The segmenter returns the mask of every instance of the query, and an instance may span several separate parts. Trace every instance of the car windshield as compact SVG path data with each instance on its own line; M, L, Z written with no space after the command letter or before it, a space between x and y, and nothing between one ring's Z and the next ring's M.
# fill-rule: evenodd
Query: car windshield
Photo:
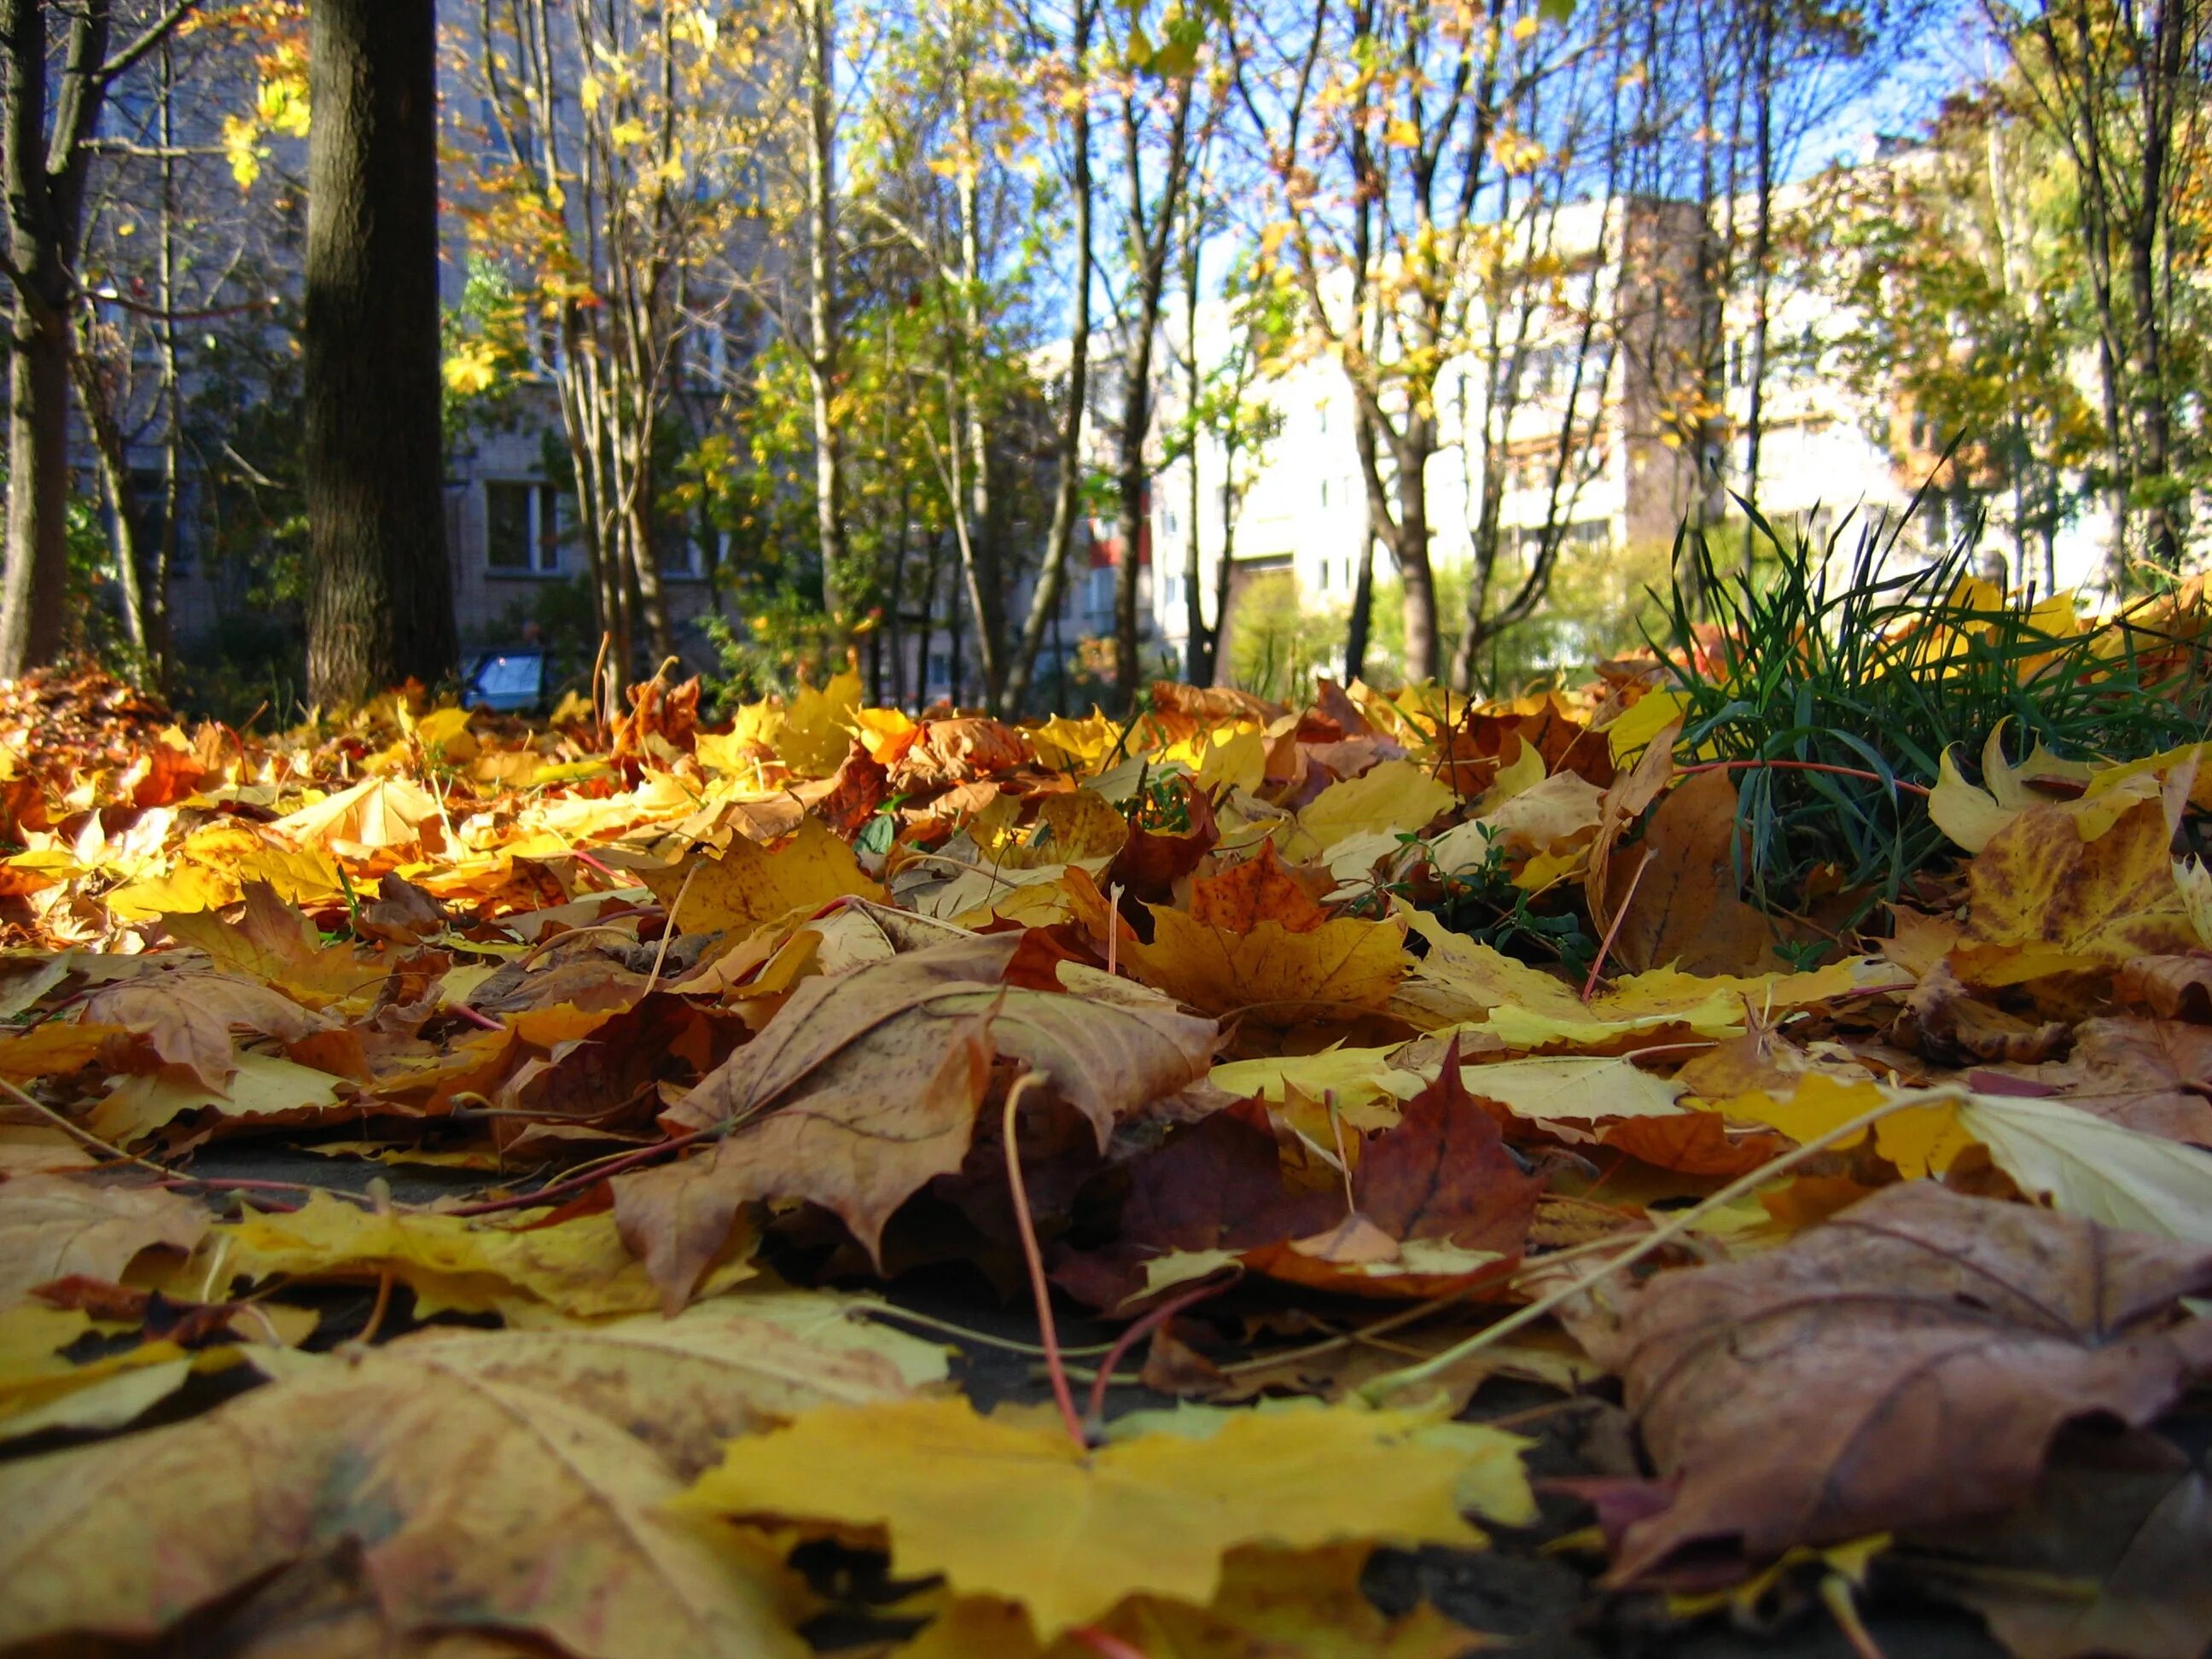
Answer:
M538 691L543 658L534 653L495 654L485 659L477 671L473 684L476 694L484 696L509 696L534 697Z

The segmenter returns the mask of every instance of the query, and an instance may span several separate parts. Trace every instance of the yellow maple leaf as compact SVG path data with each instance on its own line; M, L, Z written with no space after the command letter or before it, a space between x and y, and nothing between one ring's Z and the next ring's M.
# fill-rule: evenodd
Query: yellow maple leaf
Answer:
M1219 1587L1225 1551L1261 1540L1298 1548L1356 1538L1476 1546L1485 1539L1462 1515L1471 1507L1501 1522L1522 1525L1535 1513L1514 1437L1473 1425L1440 1424L1424 1413L1327 1407L1170 1414L1170 1431L1149 1431L1086 1453L1059 1429L979 1417L965 1399L933 1399L813 1411L785 1429L737 1441L678 1504L696 1512L884 1527L897 1574L944 1574L955 1594L998 1595L1025 1605L1042 1640L1100 1617L1140 1591L1204 1604Z
M1457 799L1451 788L1409 760L1383 761L1360 775L1328 785L1298 814L1297 825L1313 850L1324 850L1357 835L1418 830L1454 804ZM1288 854L1296 859L1309 850L1304 842L1294 840Z
M1201 921L1183 911L1154 904L1154 939L1127 946L1127 957L1138 976L1195 1009L1218 1015L1238 1012L1263 1024L1283 1028L1311 1019L1340 1020L1386 1004L1411 963L1403 948L1404 923L1336 918L1311 929L1296 932L1274 920L1261 920L1242 934Z
M577 1316L642 1312L660 1302L642 1267L623 1244L611 1212L583 1215L548 1226L533 1226L550 1212L528 1211L500 1218L505 1224L426 1212L373 1212L318 1192L295 1213L258 1215L221 1231L230 1247L222 1260L230 1273L255 1280L274 1274L374 1279L387 1270L416 1292L417 1313L512 1311L518 1304L541 1304ZM751 1276L750 1232L741 1227L701 1289L708 1296Z
M776 753L793 773L805 776L826 776L836 771L848 752L856 726L856 715L860 705L862 685L858 672L848 671L834 677L819 690L802 681L773 740Z
M2196 936L2175 879L2169 847L2172 832L2163 802L2142 800L2121 814L2105 834L2088 839L2077 818L2055 807L2028 808L1990 841L1968 867L1969 946L2040 947L2079 963L2121 963L2136 957L2188 950ZM1961 975L1974 983L1998 984L2005 951L1984 951Z
M774 848L765 848L739 835L718 860L699 857L680 865L638 872L664 904L681 903L671 920L678 932L693 933L733 931L781 919L796 910L812 911L831 900L851 894L881 900L883 890L861 872L851 848L817 818L807 817L791 838Z

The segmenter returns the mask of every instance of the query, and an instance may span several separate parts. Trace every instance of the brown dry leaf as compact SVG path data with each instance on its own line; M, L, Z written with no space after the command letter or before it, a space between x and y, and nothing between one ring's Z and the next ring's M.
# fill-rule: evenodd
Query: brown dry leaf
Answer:
M980 717L926 721L906 751L889 768L890 788L898 793L958 784L1031 763L1036 757L1023 732L997 721Z
M153 1188L125 1186L49 1174L16 1175L0 1185L0 1308L20 1301L38 1285L73 1275L117 1281L141 1252L155 1248L189 1253L209 1230L214 1218L204 1206L188 1196Z
M149 975L100 989L87 999L81 1018L87 1024L120 1026L146 1037L163 1066L179 1067L216 1091L224 1091L236 1069L230 1036L234 1028L290 1042L334 1028L334 1023L258 982L233 975L185 971Z
M1613 854L1620 838L1659 796L1674 775L1673 748L1681 727L1679 720L1653 737L1644 748L1632 770L1613 778L1599 801L1599 829L1587 858L1584 886L1589 911L1601 933L1610 927L1613 916L1608 902L1617 889L1622 891L1633 866L1614 880Z
M1216 1039L1213 1024L1168 1008L1098 1002L990 982L1006 968L1023 935L966 939L801 985L758 1037L706 1079L684 1103L693 1121L738 1124L707 1158L617 1178L615 1203L625 1240L644 1258L671 1306L681 1305L746 1200L768 1197L806 1198L836 1212L872 1255L890 1213L930 1178L957 1169L967 1151L995 1051L1024 1060L1091 1120L1102 1146L1119 1115L1203 1077Z
M1272 841L1261 842L1257 854L1215 875L1197 878L1193 883L1188 915L1198 924L1238 933L1248 933L1264 921L1278 923L1288 933L1308 933L1325 926L1329 915L1320 901L1336 884L1325 875L1303 875L1283 863Z
M614 1422L556 1392L569 1377L534 1387L441 1361L435 1341L403 1351L301 1363L297 1374L180 1425L0 1467L0 1573L12 1588L0 1604L0 1647L79 1632L146 1640L190 1613L285 1566L356 1547L390 1628L402 1638L458 1626L537 1633L579 1659L667 1659L668 1655L804 1656L779 1576L726 1534L718 1536L664 1512L682 1486L663 1462ZM641 1369L631 1376L649 1413L655 1375ZM680 1398L693 1383L671 1370L665 1380Z
M1970 984L2002 985L2069 968L2116 965L2137 957L2186 951L2197 942L2175 881L2168 848L2172 833L2163 803L2148 799L2125 811L2103 835L2086 842L2076 818L2052 806L2029 807L1990 840L1968 866L1969 921L1966 941L1953 959Z
M2029 1064L2040 1062L2063 1050L2069 1038L2069 1026L2056 1020L2033 1024L1974 997L1946 961L1936 961L1908 997L1888 1034L1891 1040L1941 1065L1955 1065L1966 1059Z
M781 1290L729 1294L690 1307L672 1319L654 1313L605 1322L490 1331L432 1328L402 1339L387 1351L451 1376L549 1391L629 1430L681 1478L692 1479L720 1459L722 1443L825 1404L853 1405L901 1398L946 1376L946 1350L857 1315L854 1303L828 1295Z
M238 922L226 921L212 910L165 915L162 923L174 939L203 950L218 969L264 981L309 1007L319 1008L355 999L371 999L389 972L389 965L375 957L361 957L349 945L325 945L317 929L300 911L284 902L267 882L254 880L243 885L244 913Z
M2130 1659L2198 1659L2212 1644L2212 1577L2203 1568L2212 1558L2212 1482L2204 1466L2154 1432L2136 1431L2119 1437L2083 1431L2063 1434L2033 1501L1997 1517L1958 1524L1901 1540L1929 1553L1902 1561L1938 1591L1975 1608L2015 1659L2088 1659L2089 1656L2125 1655Z
M835 899L854 894L880 901L883 890L860 872L851 848L816 817L808 817L791 837L771 848L737 836L719 859L699 858L665 868L643 870L638 873L664 905L681 904L670 921L678 933L695 933L744 930L800 910L811 912Z
M2031 1074L2070 1104L2142 1133L2212 1146L2212 1029L2174 1021L2118 1017L2085 1021L2075 1030L2075 1051L2067 1061L2042 1066Z
M2140 1425L2166 1408L2212 1361L2212 1321L2172 1322L2177 1298L2212 1290L2212 1248L2111 1230L2021 1205L1963 1197L1927 1181L1887 1187L1779 1249L1738 1263L1664 1273L1613 1311L1583 1303L1570 1322L1595 1358L1626 1378L1627 1404L1662 1474L1680 1482L1672 1506L1629 1528L1613 1577L1632 1583L1692 1544L1734 1538L1753 1560L1893 1528L1930 1526L1999 1510L2032 1493L2052 1437L2065 1423L2100 1414Z
M2118 1002L2140 1004L2161 1018L2190 1019L2212 1024L2212 952L2200 950L2184 955L2166 955L2138 957L2124 964L2114 976L2113 996Z
M1638 971L1670 965L1691 974L1741 974L1769 971L1780 964L1772 950L1773 931L1764 915L1740 897L1736 850L1739 836L1736 786L1727 773L1696 775L1669 794L1653 814L1638 849L1649 864L1638 879L1635 864L1612 872L1625 894L1630 879L1637 884L1614 946L1618 960Z
M1310 1237L1249 1255L1249 1262L1272 1277L1357 1293L1425 1297L1443 1293L1477 1275L1492 1277L1523 1250L1544 1182L1527 1175L1504 1143L1495 1119L1464 1087L1456 1054L1449 1054L1437 1081L1404 1104L1398 1124L1364 1140L1351 1177L1352 1222L1364 1224L1356 1249L1316 1249ZM1449 1251L1419 1251L1407 1247L1431 1241L1452 1247ZM1388 1254L1372 1249L1378 1240Z

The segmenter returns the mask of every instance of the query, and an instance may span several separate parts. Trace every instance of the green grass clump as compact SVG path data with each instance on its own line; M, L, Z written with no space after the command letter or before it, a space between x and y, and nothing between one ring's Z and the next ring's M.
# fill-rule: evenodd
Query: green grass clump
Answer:
M1780 532L1747 506L1757 578L1744 575L1740 525L1726 533L1727 570L1704 531L1686 526L1680 535L1659 636L1650 640L1688 705L1677 754L1686 759L1808 763L1875 775L1869 778L1763 764L1737 769L1741 872L1749 896L1771 912L1800 914L1818 905L1835 928L1857 925L1880 900L1894 900L1914 873L1955 854L1928 815L1925 798L1897 785L1934 786L1942 755L1954 744L1970 776L1989 737L2008 720L2007 744L2025 753L2039 742L2064 758L2131 758L2203 738L2212 722L2212 684L2202 647L2124 619L2080 632L2053 631L2030 593L1992 604L1973 575L1970 542L1913 569L1897 545L1904 520L1885 529L1862 523L1849 550L1842 544L1849 521L1820 541Z

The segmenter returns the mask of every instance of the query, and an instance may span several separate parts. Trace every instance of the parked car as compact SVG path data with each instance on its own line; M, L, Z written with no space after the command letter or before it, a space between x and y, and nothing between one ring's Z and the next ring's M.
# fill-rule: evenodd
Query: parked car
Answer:
M548 652L540 647L500 647L471 653L463 664L461 702L465 707L504 713L544 712L549 704L550 664Z

